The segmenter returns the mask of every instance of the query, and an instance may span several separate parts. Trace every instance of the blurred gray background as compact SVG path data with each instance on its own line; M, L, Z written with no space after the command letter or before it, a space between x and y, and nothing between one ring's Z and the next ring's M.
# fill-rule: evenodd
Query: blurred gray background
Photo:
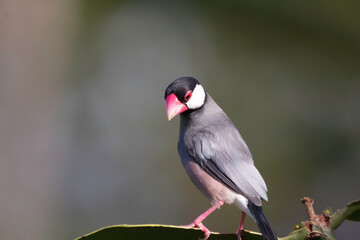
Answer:
M237 1L138 1L4 0L0 4L0 239L71 239L108 225L154 223L186 225L210 206L208 200L197 191L187 177L177 156L178 119L167 121L163 96L167 85L180 76L193 76L198 78L239 129L252 152L256 165L266 180L269 190L269 201L263 208L279 236L287 235L299 221L307 217L299 200L302 196L315 198L315 208L318 213L329 206L334 210L360 197L360 107L360 1ZM203 223L213 231L234 232L239 224L241 212L233 206L224 206ZM360 233L360 224L346 222L335 232L339 239L355 239ZM248 218L245 228L259 231L254 223Z

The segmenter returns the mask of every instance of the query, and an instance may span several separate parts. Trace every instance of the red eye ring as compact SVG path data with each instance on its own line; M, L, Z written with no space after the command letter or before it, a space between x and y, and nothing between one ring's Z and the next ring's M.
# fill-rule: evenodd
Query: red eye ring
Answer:
M185 94L184 99L186 101L187 101L191 98L192 94L192 91L189 91Z

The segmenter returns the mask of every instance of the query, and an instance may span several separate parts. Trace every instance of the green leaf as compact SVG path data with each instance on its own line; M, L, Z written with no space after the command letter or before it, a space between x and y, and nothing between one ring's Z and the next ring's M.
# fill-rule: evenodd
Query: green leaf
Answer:
M347 204L343 209L337 211L331 216L332 222L331 226L334 229L338 228L345 219L353 221L360 221L360 200Z
M360 199L359 201L353 202L347 205L347 208L350 208L352 212L349 216L347 216L346 220L356 221L360 221Z
M170 225L166 225L149 224L145 225L117 225L106 227L92 233L82 236L76 240L120 240L124 239L126 240L135 239L158 240L185 240L196 240L204 238L204 233L200 229L196 229L185 227ZM208 240L236 240L236 234L220 234L216 232L212 232ZM242 240L262 240L262 236L258 233L245 230L242 235Z

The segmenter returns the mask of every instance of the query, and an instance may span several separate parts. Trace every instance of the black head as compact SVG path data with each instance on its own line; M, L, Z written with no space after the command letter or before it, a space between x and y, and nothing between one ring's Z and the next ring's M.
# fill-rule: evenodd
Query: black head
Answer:
M200 108L204 103L206 94L205 91L199 82L199 81L192 77L182 77L177 79L173 82L166 88L164 97L166 101L168 118L170 119L175 116L190 109L193 110Z
M192 92L196 86L196 85L200 85L199 81L196 79L192 77L181 77L172 82L166 89L164 98L166 99L170 94L174 93L178 100L182 102L188 102L186 101L190 99L185 99L186 92L187 94L190 90Z

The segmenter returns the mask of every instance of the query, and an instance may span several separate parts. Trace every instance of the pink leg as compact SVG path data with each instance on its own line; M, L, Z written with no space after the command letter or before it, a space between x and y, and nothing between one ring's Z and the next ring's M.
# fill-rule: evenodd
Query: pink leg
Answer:
M218 202L206 211L193 221L194 222L186 226L187 227L200 228L205 234L205 238L202 240L207 240L210 235L210 230L207 229L202 223L203 220L207 217L214 211L218 208L222 206L225 203L223 202L225 201L221 200Z
M240 225L237 231L236 230L237 239L240 240L241 240L241 236L243 231L243 227L246 215L245 211L244 213L243 211L242 214Z

